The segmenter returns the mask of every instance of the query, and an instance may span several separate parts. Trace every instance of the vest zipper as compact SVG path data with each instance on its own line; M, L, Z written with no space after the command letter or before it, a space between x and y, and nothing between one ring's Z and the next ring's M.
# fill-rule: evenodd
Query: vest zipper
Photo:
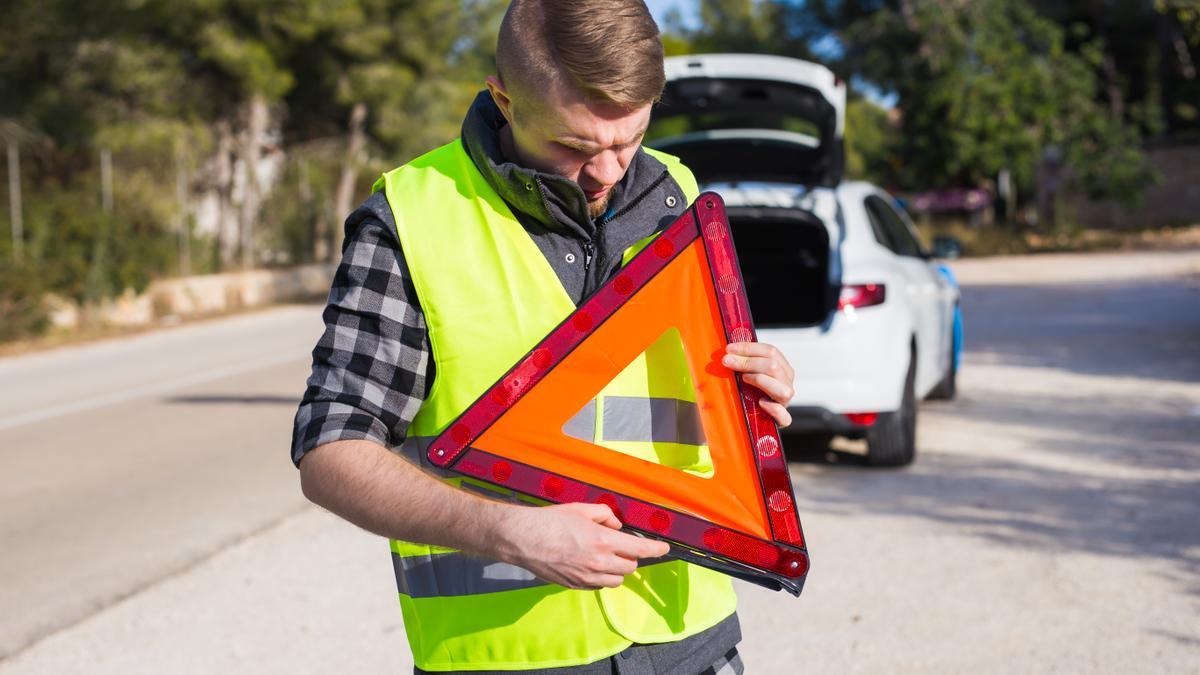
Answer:
M584 265L585 278L589 270L593 257L594 247L591 241L585 241L583 244L583 248L585 256Z

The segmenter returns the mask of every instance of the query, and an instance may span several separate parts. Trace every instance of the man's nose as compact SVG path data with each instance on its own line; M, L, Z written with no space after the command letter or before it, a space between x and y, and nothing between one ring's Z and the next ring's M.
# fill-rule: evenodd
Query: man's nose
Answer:
M595 183L595 188L600 188L613 185L620 181L624 173L624 169L619 161L616 153L611 151L605 151L594 157L583 167L583 173L591 182Z

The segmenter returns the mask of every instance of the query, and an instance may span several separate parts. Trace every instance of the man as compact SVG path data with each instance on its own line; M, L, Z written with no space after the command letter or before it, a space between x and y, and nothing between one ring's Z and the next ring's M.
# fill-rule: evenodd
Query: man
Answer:
M371 198L348 219L343 256L324 316L327 329L316 349L309 385L296 417L293 451L306 497L353 523L391 539L405 626L418 671L533 671L565 674L743 672L735 647L740 638L730 580L710 570L663 558L668 545L622 532L620 522L605 505L575 504L533 507L420 467L425 445L586 297L614 275L627 256L681 214L695 195L695 180L677 160L641 148L651 109L664 85L662 48L657 27L641 0L515 0L504 18L497 46L497 68L463 121L462 138L383 176ZM790 423L785 406L792 393L792 370L776 349L759 343L730 345L723 363L769 395L760 405L782 425ZM675 360L645 358L641 380L686 379Z

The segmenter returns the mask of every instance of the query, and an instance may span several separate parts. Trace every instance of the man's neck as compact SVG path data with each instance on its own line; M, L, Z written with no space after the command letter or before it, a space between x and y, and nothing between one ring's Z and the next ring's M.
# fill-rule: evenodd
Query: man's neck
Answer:
M512 162L522 167L523 165L518 154L510 125L505 125L500 129L498 134L501 153L506 161Z

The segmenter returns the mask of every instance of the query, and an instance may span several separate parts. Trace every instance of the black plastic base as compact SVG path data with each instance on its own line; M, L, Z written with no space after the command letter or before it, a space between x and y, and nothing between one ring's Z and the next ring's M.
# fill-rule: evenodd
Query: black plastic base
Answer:
M776 591L785 590L794 596L798 597L803 589L805 577L794 579L752 568L737 562L716 558L703 553L672 544L671 549L668 556L697 565Z

